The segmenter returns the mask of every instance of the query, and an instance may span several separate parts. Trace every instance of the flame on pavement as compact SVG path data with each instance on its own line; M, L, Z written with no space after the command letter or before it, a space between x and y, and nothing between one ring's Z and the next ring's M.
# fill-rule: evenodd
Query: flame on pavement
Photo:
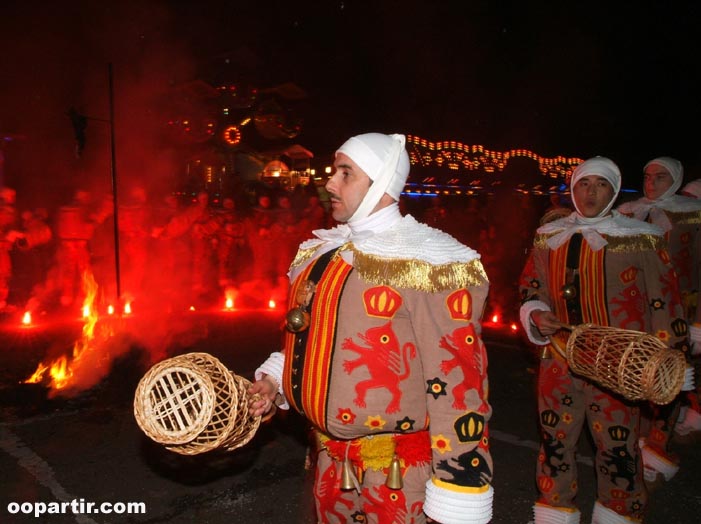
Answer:
M24 383L41 383L48 379L49 387L53 390L61 390L71 385L77 375L91 371L82 368L95 365L96 353L99 343L113 334L109 325L99 333L99 337L96 341L96 327L99 319L95 302L97 296L98 286L91 272L87 271L82 274L83 291L85 295L82 309L84 322L81 337L75 341L71 356L63 355L48 362L44 361L40 362L35 371Z

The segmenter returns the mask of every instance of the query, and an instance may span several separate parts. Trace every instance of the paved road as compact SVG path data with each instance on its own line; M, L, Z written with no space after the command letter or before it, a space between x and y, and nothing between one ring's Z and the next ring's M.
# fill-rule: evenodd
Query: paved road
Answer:
M69 348L80 332L80 322L64 321L31 331L17 329L13 319L6 319L0 333L0 523L103 524L109 523L168 524L294 523L307 524L314 522L310 496L310 474L304 467L306 446L304 426L295 415L281 414L260 428L252 441L237 451L185 457L168 451L146 438L134 421L132 404L134 388L149 366L143 362L144 348L132 341L132 349L114 358L108 374L95 386L71 398L48 398L45 386L19 384L47 354ZM485 333L490 359L491 401L495 412L491 421L492 447L495 463L495 505L494 524L524 524L529 521L534 495L533 474L537 448L534 395L534 358L518 336L490 328ZM167 336L170 354L197 351L212 353L239 375L248 377L278 341L281 313L262 312L197 314L168 324L179 327ZM653 495L647 524L697 523L701 514L701 457L697 445L674 445L684 460L680 473ZM8 504L32 501L48 503L74 500L79 502L145 503L145 514L46 514L36 517L8 512ZM594 491L591 447L584 437L580 447L580 503L585 522L589 522ZM685 502L680 506L673 503L677 495Z

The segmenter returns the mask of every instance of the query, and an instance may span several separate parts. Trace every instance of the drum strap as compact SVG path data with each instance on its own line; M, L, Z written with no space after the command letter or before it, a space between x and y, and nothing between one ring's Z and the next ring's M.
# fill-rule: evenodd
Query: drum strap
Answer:
M579 262L583 237L581 233L575 233L571 238L568 247L566 263L565 286L573 286L574 293L566 295L566 300L568 315L568 322L571 324L580 324L582 320L580 289Z

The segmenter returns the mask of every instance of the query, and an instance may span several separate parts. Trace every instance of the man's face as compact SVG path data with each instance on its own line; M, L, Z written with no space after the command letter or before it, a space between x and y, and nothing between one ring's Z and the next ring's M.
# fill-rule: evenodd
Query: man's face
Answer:
M572 196L579 212L586 218L593 218L599 215L607 206L612 200L614 193L614 189L606 178L596 175L586 175L579 179L572 189Z
M672 176L667 169L660 165L656 164L652 164L647 166L644 172L644 193L647 198L651 200L655 200L662 196L672 185L674 181Z
M347 222L359 207L371 185L371 179L356 163L343 153L338 153L334 162L334 173L325 185L329 195L333 218L339 222Z

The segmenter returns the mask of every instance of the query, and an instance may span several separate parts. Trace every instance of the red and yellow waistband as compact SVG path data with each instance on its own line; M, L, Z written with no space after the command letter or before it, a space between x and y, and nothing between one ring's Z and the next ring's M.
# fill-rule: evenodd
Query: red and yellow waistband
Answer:
M350 440L336 440L318 431L315 431L316 442L318 451L325 450L334 460L342 462L347 458L357 467L363 470L371 469L380 471L389 467L394 457L398 458L402 467L415 466L419 464L425 464L431 462L431 445L429 432L426 430L407 434L384 434L372 435Z

